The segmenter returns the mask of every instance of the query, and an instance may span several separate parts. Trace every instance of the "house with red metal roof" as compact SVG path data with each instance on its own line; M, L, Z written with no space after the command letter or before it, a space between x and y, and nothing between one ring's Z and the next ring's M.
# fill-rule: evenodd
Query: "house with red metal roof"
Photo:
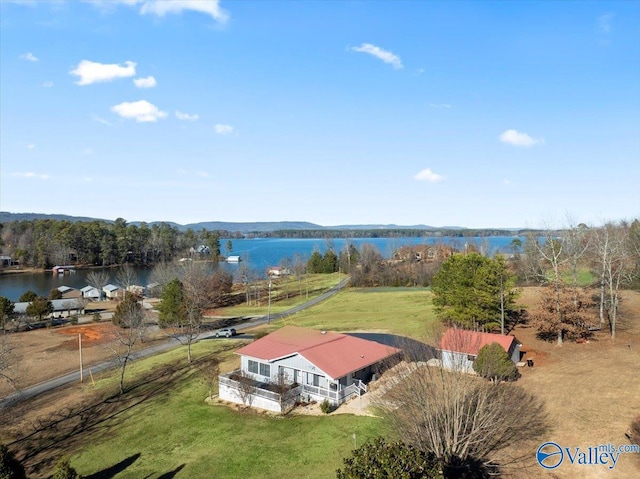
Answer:
M289 401L327 401L336 406L350 398L366 392L367 385L381 363L400 354L400 349L345 334L292 326L284 327L239 349L236 353L242 357L240 370L220 376L219 398L224 400L246 404L283 413L283 401L276 396L284 392L282 386L287 384L286 393ZM250 385L251 398L247 397L247 381Z
M473 364L481 348L486 345L494 343L498 343L507 353L512 361L516 364L520 361L520 349L521 345L514 336L466 330L455 328L449 328L444 334L440 343L441 358L442 366L447 369L469 372L473 372Z

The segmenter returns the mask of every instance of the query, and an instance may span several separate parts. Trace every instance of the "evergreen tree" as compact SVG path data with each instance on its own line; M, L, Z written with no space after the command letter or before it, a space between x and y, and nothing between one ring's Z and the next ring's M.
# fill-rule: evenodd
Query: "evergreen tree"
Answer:
M164 327L171 325L179 325L183 323L186 315L184 289L182 282L178 279L174 279L167 284L161 296L162 301L158 307L159 313L159 326Z
M24 468L21 463L17 460L12 452L8 450L7 446L3 444L0 444L0 479L26 479L26 476Z
M307 271L312 274L322 273L324 268L324 263L323 258L319 251L315 250L312 254L310 258L307 263Z
M491 329L500 326L502 314L506 317L515 316L515 301L518 293L513 288L514 280L504 260L493 260L476 253L468 254L455 254L444 261L441 268L435 276L432 283L433 301L436 312L443 320L469 328L477 328L481 326Z
M70 460L66 457L62 457L57 463L55 468L54 473L51 479L81 479L81 477L74 468L70 464Z
M32 290L28 290L21 295L19 299L19 302L30 302L37 298L37 294L33 291Z
M371 442L364 445L354 450L351 457L345 458L343 469L336 470L337 479L439 479L444 477L442 473L438 462L433 455L422 451L400 441L394 442L385 442L384 438L380 437Z
M515 379L518 373L514 363L512 362L507 353L501 345L496 342L483 346L480 350L476 359L473 364L473 368L476 373L481 376L496 382L507 380Z
M53 305L49 299L42 297L37 297L27 306L26 311L27 315L33 317L37 317L41 321L43 317L53 312Z

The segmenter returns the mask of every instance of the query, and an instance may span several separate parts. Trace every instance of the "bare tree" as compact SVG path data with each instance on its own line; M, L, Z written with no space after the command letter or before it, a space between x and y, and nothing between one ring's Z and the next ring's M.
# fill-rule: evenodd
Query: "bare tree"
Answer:
M117 307L113 317L113 323L120 327L114 332L114 339L110 347L114 354L120 366L120 383L119 381L120 395L125 392L124 382L125 378L125 370L132 357L135 347L144 340L145 326L145 312L132 293L125 293L124 299Z
M276 383L274 385L275 392L279 395L279 405L281 414L285 415L289 413L295 406L297 399L296 391L291 391L294 385L286 372L280 366Z
M533 445L547 429L546 415L541 401L521 388L512 384L487 382L470 374L446 370L420 362L401 363L405 370L396 369L391 380L393 385L378 403L401 440L423 451L433 453L450 471L471 464L510 466L522 465L530 454L527 445ZM513 447L517 442L518 448Z
M301 254L297 253L294 256L292 264L292 269L296 279L298 281L299 291L299 296L302 296L302 279L306 273L307 267L307 262Z
M607 223L593 232L593 245L595 268L599 274L600 293L599 298L599 314L600 324L605 323L605 312L609 322L611 338L615 338L619 305L619 292L622 285L631 282L635 268L628 228L623 224L618 225Z
M204 382L208 388L210 400L213 396L213 391L217 384L218 384L220 372L220 361L216 356L207 360L201 362L198 367L202 376Z
M150 275L150 282L158 284L158 294L161 295L163 291L167 284L178 277L177 265L173 263L162 262L156 265L155 265Z
M243 371L242 371L233 378L237 383L237 390L241 400L246 407L251 407L254 399L254 395L256 391L255 381L253 378Z
M122 288L125 291L134 292L130 290L132 286L136 285L138 277L136 272L133 267L128 264L124 264L117 270L115 280L118 286Z
M99 296L99 300L102 301L103 289L109 282L110 277L108 273L102 269L98 271L92 271L87 275L86 279L88 284L98 290Z
M5 382L11 387L15 389L16 375L18 362L12 342L6 332L4 329L0 332L0 382Z

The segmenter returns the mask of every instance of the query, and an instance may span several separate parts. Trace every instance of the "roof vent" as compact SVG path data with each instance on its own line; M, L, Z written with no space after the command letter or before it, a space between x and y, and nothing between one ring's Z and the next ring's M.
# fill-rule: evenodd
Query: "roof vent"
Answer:
M323 330L322 329L321 334L323 334L323 335L327 333L327 331Z

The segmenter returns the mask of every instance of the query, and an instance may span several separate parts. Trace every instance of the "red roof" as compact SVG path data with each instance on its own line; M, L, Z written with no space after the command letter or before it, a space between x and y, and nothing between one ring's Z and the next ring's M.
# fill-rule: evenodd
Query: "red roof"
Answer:
M302 356L332 378L336 379L376 363L400 352L397 348L339 333L321 331L294 326L286 326L238 350L238 354L270 362L279 359L298 354Z
M514 336L502 335L498 334L465 330L454 328L450 328L445 333L441 341L441 350L457 352L468 354L477 355L480 349L484 346L493 343L499 343L508 353L513 342L518 342Z

